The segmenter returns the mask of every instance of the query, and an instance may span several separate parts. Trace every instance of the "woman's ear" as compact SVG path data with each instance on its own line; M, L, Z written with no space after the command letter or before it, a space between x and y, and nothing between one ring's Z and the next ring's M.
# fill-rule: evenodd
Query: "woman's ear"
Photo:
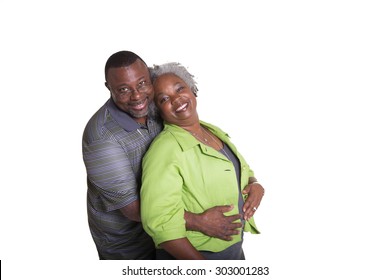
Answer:
M197 97L198 88L196 86L192 86L191 89L192 93L196 96L194 97Z

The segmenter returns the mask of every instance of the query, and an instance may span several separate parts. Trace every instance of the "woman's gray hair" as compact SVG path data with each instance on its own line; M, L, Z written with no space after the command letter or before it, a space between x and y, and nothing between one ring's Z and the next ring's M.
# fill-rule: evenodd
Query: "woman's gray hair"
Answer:
M187 69L179 63L175 62L169 62L171 63L167 63L159 65L154 65L154 67L150 69L150 70L152 82L153 84L157 78L162 75L167 74L173 74L177 76L185 82L191 90L196 97L197 95L198 89L196 85L196 82L193 75L189 73Z

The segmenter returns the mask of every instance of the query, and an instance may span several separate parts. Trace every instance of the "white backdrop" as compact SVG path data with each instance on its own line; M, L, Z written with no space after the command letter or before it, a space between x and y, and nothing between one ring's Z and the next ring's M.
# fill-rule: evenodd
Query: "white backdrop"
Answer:
M271 272L267 279L389 279L389 205L388 200L390 156L389 105L390 44L389 35L389 8L384 1L172 1L2 1L0 5L0 23L2 42L0 46L2 107L1 161L2 165L0 205L1 212L0 253L5 279L40 278L67 279L72 276L100 279L121 278L121 267L129 263L99 262L87 225L86 208L86 176L81 153L81 137L86 121L110 97L104 85L104 64L111 54L120 50L136 51L149 65L172 61L182 62L196 77L199 88L198 109L201 119L215 124L227 131L248 161L266 190L266 195L255 217L262 234L257 236L246 235L245 248L248 265L270 266Z

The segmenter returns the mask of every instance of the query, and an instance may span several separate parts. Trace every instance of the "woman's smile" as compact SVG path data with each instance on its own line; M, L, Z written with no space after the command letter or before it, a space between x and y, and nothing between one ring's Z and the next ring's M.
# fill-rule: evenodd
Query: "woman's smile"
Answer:
M187 101L186 103L182 105L174 111L176 112L177 113L178 113L186 111L189 104L188 103Z

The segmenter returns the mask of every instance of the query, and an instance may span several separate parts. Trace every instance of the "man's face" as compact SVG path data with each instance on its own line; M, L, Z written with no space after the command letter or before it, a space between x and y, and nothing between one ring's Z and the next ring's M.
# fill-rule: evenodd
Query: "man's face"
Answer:
M116 105L122 110L130 115L137 121L144 122L148 113L148 107L153 98L154 92L150 80L150 75L147 67L141 60L137 59L134 63L126 67L110 68L107 73L107 80L106 84Z

